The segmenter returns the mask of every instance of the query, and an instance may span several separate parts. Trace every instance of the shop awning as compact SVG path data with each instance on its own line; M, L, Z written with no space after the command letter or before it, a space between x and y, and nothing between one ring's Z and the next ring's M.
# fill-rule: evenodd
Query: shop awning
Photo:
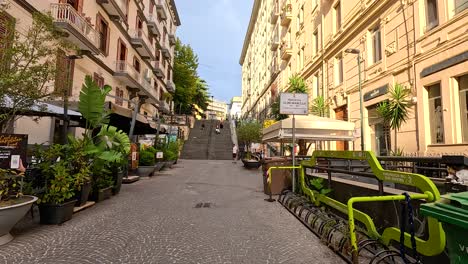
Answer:
M29 116L60 116L64 114L64 108L56 105L43 102L36 102L31 108L25 111L18 113L18 115ZM5 96L2 104L4 108L11 108L13 105L13 101L7 96ZM67 112L68 116L73 117L81 117L81 114L79 112L68 109Z
M309 141L350 141L354 139L353 132L355 127L354 123L311 115L306 116L295 116L296 139L303 139ZM292 117L279 121L268 127L263 129L263 142L292 142Z
M111 102L107 102L110 113L110 120L109 125L115 126L128 134L130 130L131 123L133 112L133 110L117 105ZM156 126L154 122L150 122L144 115L137 114L135 126L134 131L134 135L154 134L158 133L157 132Z

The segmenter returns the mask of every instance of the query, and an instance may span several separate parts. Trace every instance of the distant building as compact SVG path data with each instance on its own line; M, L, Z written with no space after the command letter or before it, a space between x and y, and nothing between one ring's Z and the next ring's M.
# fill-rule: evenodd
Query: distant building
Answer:
M219 100L214 99L211 101L209 101L209 104L207 108L207 111L205 111L206 117L208 119L216 119L221 120L226 118L227 112L227 103Z
M232 98L229 106L229 111L228 111L230 116L235 119L241 117L242 99L242 97L238 96L236 96Z
M387 145L403 148L405 153L432 155L468 153L468 50L466 29L468 25L468 2L452 0L398 1L381 1L335 0L331 1L255 0L240 59L242 67L242 116L261 120L271 118L271 106L280 94L289 88L289 78L295 74L300 75L308 85L310 102L318 96L323 96L330 104L330 118L353 121L359 132L362 109L365 149L382 155L388 152ZM379 103L389 99L389 90L396 82L411 88L413 105L410 117L399 129L396 138L394 131L388 132L376 109ZM345 142L331 143L332 149L345 150L352 148ZM360 107L359 80L362 84L363 108ZM354 142L356 149L360 149L360 135ZM360 55L360 69L356 52Z
M174 54L176 39L176 30L181 24L174 0L155 1L151 0L120 0L116 1L66 0L5 0L0 2L6 4L5 11L0 20L0 38L4 37L6 23L11 20L19 34L23 34L31 26L33 13L38 12L49 13L52 17L55 26L63 32L63 36L79 50L79 56L73 56L75 50L60 52L57 56L57 67L62 68L58 73L52 89L63 89L68 85L69 109L76 110L81 88L86 74L90 75L99 86L110 85L112 90L106 100L111 115L116 116L115 120L130 120L134 106L131 101L138 98L141 102L138 107L136 134L141 127L156 128L153 117L172 113L173 103L170 94L174 94L173 72ZM52 117L41 118L37 123L29 117L21 117L14 125L14 133L31 134L29 144L51 144L59 134L62 126L60 118ZM81 133L78 127L69 126L69 133L77 135ZM55 103L61 105L63 100L59 98ZM127 130L126 126L120 129Z

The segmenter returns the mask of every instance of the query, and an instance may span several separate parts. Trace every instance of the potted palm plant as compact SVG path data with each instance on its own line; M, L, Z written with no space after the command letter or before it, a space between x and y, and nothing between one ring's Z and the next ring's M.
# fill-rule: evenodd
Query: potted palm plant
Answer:
M19 179L22 175L10 170L0 169L0 245L6 244L13 239L9 232L13 227L27 212L31 207L33 203L37 201L38 198L34 196L22 195L20 185Z
M113 193L114 195L119 193L121 188L123 176L128 162L126 157L130 154L130 140L127 134L113 126L104 125L97 136L100 148L101 149L112 151L116 151L117 153L121 153L121 157L113 162L110 166L114 181L113 184Z

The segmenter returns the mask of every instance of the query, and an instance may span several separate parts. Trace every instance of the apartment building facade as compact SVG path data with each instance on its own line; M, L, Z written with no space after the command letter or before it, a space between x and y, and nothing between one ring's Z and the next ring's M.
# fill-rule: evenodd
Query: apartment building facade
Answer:
M360 149L360 124L361 118L359 90L359 76L362 86L364 135L365 149L374 151L379 155L387 152L387 141L392 146L397 145L405 152L420 155L439 155L445 153L468 153L467 77L468 69L467 54L468 50L466 29L468 25L468 0L416 0L398 1L394 0L376 1L371 0L327 1L284 0L280 1L256 1L241 57L243 72L243 115L258 118L266 118L269 106L261 103L264 98L252 98L258 89L255 83L248 82L248 75L260 74L247 67L251 51L260 48L250 40L258 37L248 35L258 31L249 30L263 24L256 15L255 7L261 10L261 6L280 6L279 20L271 19L267 38L275 39L275 27L281 26L281 39L278 45L273 41L269 47L272 65L279 62L280 68L271 78L271 82L262 95L270 102L278 93L287 89L287 79L294 74L300 74L308 83L310 100L320 95L328 100L331 117L356 123L356 139L353 144L338 142L330 144L331 149ZM411 89L413 106L409 119L398 131L396 140L393 132L389 133L375 109L379 103L388 99L388 92L397 82ZM275 16L276 12L270 12L270 19ZM359 75L358 57L361 66ZM259 56L255 51L252 56Z
M86 74L92 76L99 86L109 85L113 88L106 100L112 113L128 118L135 106L139 108L138 120L144 123L153 124L152 119L160 114L169 114L172 110L170 93L174 93L175 86L172 80L172 70L174 59L175 33L180 21L174 0L46 0L42 1L28 0L8 0L7 13L14 19L18 31L26 29L32 23L32 13L37 12L51 13L55 26L61 30L68 41L77 47L77 52L64 51L57 55L57 66L60 70L52 89L71 83L67 90L71 109L75 109ZM44 117L36 125L27 118L21 118L15 125L15 133L22 133L32 126L42 126L46 128L50 125L50 133L44 130L43 136L33 143L51 142L59 121ZM60 104L61 100L55 102Z

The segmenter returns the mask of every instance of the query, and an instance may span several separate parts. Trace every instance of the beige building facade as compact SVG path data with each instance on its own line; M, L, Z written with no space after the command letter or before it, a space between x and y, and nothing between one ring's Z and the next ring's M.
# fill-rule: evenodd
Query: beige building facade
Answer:
M266 1L259 0L255 3L241 56L243 93L243 116L264 119L269 117L271 100L287 89L288 78L295 74L301 75L307 82L311 101L319 95L324 96L330 105L330 117L356 123L356 140L352 143L338 142L330 144L331 149L360 149L360 122L359 77L361 75L365 149L375 151L379 156L387 152L387 141L393 148L395 144L407 154L432 155L468 153L468 107L467 103L468 71L468 0L410 0L402 1L392 0L306 1L298 0ZM411 89L413 106L408 120L399 130L395 140L394 131L386 134L386 128L376 111L376 105L388 99L388 92L397 82ZM259 49L268 54L270 65L280 65L278 70L271 66L265 72L269 77L269 83L263 84L248 77L263 75L258 70L249 66L249 61L261 61ZM271 39L270 45L260 46L259 38ZM259 14L270 11L268 23L261 19ZM256 36L257 28L266 28L265 36ZM359 50L361 72L359 76L358 55L355 50ZM349 48L354 49L354 53L345 52ZM276 34L281 36L277 43Z
M50 13L57 27L64 32L65 38L77 47L77 52L65 51L57 57L57 66L61 70L51 89L55 89L67 82L65 78L70 78L71 86L67 89L71 108L75 108L85 76L90 75L100 86L109 85L113 88L107 100L109 108L113 113L127 117L138 102L139 112L138 120L152 124L153 118L162 114L168 114L172 112L171 94L176 90L172 80L173 74L174 51L176 39L175 33L180 21L174 0L40 0L7 0L6 13L15 20L15 29L19 32L27 30L32 21L32 13L37 12ZM46 138L41 138L42 142L29 142L33 143L42 143L53 141L59 125L59 120L48 120L42 117L39 127L47 127L47 123L52 123L52 128L46 129L41 133L47 134ZM21 132L38 125L25 117L15 123L15 132ZM60 105L61 99L56 102Z

